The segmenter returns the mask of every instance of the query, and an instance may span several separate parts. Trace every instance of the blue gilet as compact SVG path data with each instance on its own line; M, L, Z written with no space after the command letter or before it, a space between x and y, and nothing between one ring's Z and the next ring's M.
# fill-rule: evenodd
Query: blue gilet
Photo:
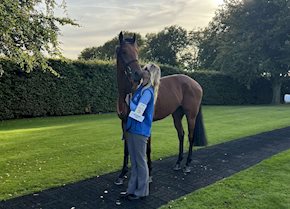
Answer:
M154 111L154 90L152 86L147 89L142 92L143 85L142 87L142 84L136 91L134 94L130 103L130 107L131 111L134 111L141 99L142 104L144 100L147 106L143 114L144 118L145 119L141 122L140 122L130 117L129 116L126 125L126 131L130 132L130 133L142 135L150 138ZM142 95L141 96L141 91L142 93ZM143 97L146 96L146 98Z

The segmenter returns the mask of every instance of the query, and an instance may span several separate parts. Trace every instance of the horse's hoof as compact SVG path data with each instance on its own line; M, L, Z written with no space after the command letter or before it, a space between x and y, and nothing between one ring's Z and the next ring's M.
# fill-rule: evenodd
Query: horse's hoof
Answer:
M191 172L191 168L189 166L185 166L183 170L184 173L190 173Z
M124 178L117 178L114 183L116 185L123 185L124 183Z
M182 170L181 169L181 168L180 164L176 164L174 168L172 169L176 171Z
M153 177L151 176L149 176L149 178L148 182L151 183L153 182Z

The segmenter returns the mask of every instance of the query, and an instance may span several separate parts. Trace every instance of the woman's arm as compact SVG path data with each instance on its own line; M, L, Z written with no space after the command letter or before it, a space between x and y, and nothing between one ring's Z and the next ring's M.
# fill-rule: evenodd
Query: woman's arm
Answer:
M152 95L151 94L149 90L145 90L142 95L140 99L138 104L141 103L146 105L147 107L147 103L148 104L150 100ZM131 101L130 102L130 109L131 111L135 111L138 105L137 105Z
M149 102L152 96L152 95L149 90L145 90L142 95L139 101L138 105L135 105L131 100L130 104L130 108L131 112L130 111L129 117L130 117L140 122L141 122L145 119L144 118L143 114L146 109L147 105Z

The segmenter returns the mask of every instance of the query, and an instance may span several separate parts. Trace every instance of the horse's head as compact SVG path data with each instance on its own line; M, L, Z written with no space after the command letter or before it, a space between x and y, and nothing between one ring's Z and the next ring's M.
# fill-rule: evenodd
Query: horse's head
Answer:
M142 70L138 61L138 53L136 39L136 35L134 34L133 38L128 38L124 39L123 34L124 33L120 32L119 37L119 47L118 45L116 49L117 59L117 71L119 90L120 92L120 90L126 94L131 92L132 90L132 84L135 83L139 83L142 77Z
M119 45L116 49L117 59L117 72L118 92L119 92L117 108L118 115L121 119L125 119L129 113L129 109L125 101L126 95L132 92L134 84L139 84L142 77L142 70L139 64L138 59L138 53L135 33L133 37L124 39L122 31L119 36Z

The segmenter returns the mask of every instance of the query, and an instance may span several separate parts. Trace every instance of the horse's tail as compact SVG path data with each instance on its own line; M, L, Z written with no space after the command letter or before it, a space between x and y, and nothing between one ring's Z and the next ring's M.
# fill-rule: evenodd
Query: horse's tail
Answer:
M196 118L196 119L194 131L194 146L206 146L207 144L207 140L204 126L203 122L202 111L201 104L199 110L197 117Z

